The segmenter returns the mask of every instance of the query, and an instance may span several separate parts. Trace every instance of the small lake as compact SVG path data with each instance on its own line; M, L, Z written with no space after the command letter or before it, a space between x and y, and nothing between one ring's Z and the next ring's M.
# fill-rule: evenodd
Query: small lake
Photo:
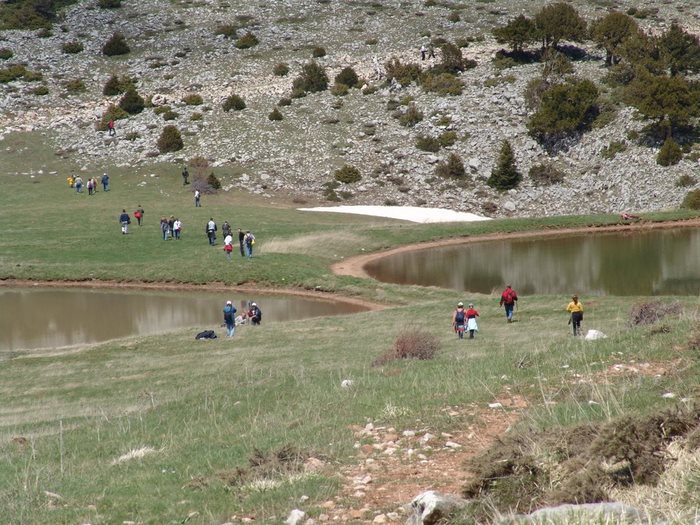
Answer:
M192 327L192 338L200 330L215 329L220 338L226 331L218 326L223 322L223 310L226 300L231 300L240 314L247 309L250 301L255 301L263 312L262 324L352 313L365 310L361 306L340 302L333 302L295 296L190 291L172 292L121 291L85 289L21 288L0 288L0 356L5 352L22 349L53 348L99 342L127 336L155 334Z
M519 294L564 294L577 293L581 295L700 295L700 229L679 228L641 232L594 233L564 237L550 237L478 242L391 255L368 264L365 269L373 278L386 282L440 287L486 294L502 290L505 284L511 283Z

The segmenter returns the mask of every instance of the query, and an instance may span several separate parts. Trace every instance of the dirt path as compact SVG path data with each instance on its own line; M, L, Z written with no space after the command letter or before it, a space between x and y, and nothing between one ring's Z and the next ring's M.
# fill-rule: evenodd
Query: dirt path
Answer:
M331 268L335 274L363 278L370 278L364 268L367 264L373 261L388 256L413 251L446 246L500 240L527 238L551 238L589 233L624 232L634 232L661 229L700 227L700 218L677 221L654 222L640 221L628 224L620 224L608 226L597 226L530 231L526 232L500 233L445 239L401 246L383 251L352 257L334 264Z

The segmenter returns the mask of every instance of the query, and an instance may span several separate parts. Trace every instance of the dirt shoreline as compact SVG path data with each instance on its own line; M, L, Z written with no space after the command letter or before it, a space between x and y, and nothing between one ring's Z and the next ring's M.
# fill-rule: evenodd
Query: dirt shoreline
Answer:
M685 220L652 222L644 221L606 226L591 226L572 228L563 228L507 233L499 233L444 239L401 246L378 252L351 257L343 261L334 264L330 267L336 275L349 276L361 278L372 278L365 270L366 265L373 261L396 254L439 247L490 241L526 238L549 238L589 233L628 232L661 229L700 227L700 218L694 218Z
M686 220L653 222L641 221L629 224L620 224L608 226L593 226L573 228L563 228L507 233L500 233L444 239L400 246L386 250L352 257L332 265L331 270L337 275L364 278L371 278L364 269L369 262L394 254L445 246L509 239L526 238L545 238L603 232L638 231L662 229L700 227L700 218ZM388 306L365 299L327 292L295 288L287 288L228 285L218 282L203 284L142 281L90 280L37 280L8 278L0 280L0 287L28 287L123 289L164 291L198 290L210 292L223 291L253 294L257 293L276 294L305 297L321 300L342 302L363 307L371 311L384 309Z

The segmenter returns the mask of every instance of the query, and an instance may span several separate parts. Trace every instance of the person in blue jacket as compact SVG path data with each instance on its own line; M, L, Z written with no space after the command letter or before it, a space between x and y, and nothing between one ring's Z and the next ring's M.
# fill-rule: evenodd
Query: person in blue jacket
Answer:
M228 337L233 337L235 333L235 316L237 309L233 306L232 301L228 300L223 310L224 317L224 321L227 329L227 333Z

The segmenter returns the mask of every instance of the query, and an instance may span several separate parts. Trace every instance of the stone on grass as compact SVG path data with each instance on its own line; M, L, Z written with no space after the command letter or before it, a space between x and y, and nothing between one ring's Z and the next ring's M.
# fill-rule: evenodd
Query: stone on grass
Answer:
M527 515L515 515L510 522L521 523L557 523L562 522L573 523L588 522L593 519L607 522L611 521L615 523L621 522L628 523L645 524L649 523L645 515L636 508L617 502L604 502L578 505L572 504L565 504L554 507L546 507Z
M602 332L598 330L593 329L589 329L585 336L585 340L595 340L607 338L607 336Z
M408 510L410 513L405 525L434 525L445 520L454 512L467 504L466 500L457 496L448 494L444 494L434 491L427 491L413 498Z
M290 513L285 523L288 525L300 525L304 521L306 517L306 513L304 511L297 509L293 509Z

